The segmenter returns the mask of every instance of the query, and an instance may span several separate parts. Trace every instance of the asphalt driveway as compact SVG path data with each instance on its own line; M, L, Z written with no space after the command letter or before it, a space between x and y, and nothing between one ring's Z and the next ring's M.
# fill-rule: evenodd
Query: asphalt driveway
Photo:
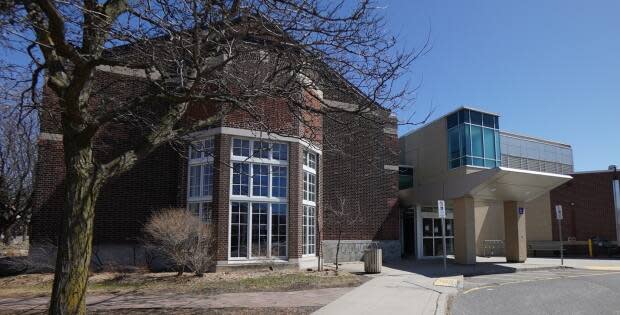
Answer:
M452 314L458 315L469 314L481 315L486 314L614 314L620 314L620 271L612 270L556 269L478 276L465 278L463 290L455 299L452 305Z

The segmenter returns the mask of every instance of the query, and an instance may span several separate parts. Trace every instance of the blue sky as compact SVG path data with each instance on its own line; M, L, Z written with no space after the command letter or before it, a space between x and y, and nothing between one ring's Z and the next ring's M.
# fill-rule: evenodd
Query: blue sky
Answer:
M606 169L611 164L620 164L620 1L605 0L595 1L550 0L540 1L497 1L383 0L390 30L398 34L403 43L411 47L420 47L429 33L432 46L430 52L416 62L409 76L412 82L422 84L417 92L417 101L408 108L417 112L420 119L433 106L432 120L462 105L468 105L501 114L501 129L571 144L574 151L575 168L579 171ZM415 127L404 126L399 129L401 134ZM408 112L399 113L400 118L406 119Z

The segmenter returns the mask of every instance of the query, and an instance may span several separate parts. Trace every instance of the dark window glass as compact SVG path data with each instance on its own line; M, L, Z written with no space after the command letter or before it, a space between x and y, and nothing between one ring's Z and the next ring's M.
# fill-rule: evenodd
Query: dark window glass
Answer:
M433 219L427 218L423 218L423 236L433 236Z
M474 124L478 125L482 125L482 113L474 111L470 111L471 123Z
M458 113L456 113L449 115L447 118L447 128L449 129L457 125L458 125Z
M494 116L494 127L495 129L499 129L499 118L498 116Z
M449 154L450 160L460 157L460 137L459 128L455 128L450 130L449 130L448 134L449 138Z
M486 127L494 128L494 115L484 114L483 115L483 125Z
M471 142L470 129L470 125L465 125L463 126L464 130L464 133L463 146L465 154L463 155L471 155Z
M450 168L455 168L461 166L461 159L455 159L450 162Z

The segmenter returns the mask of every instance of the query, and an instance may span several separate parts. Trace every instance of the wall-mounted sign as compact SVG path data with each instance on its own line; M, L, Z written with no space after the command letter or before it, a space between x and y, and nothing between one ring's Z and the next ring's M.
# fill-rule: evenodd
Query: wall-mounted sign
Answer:
M525 214L525 208L521 207L518 207L518 214L521 215Z

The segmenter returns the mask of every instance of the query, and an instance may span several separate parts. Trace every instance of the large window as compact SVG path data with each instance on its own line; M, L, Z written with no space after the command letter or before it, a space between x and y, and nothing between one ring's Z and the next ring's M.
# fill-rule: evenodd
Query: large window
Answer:
M232 140L231 158L232 162L231 187L231 212L230 259L239 259L283 258L287 258L287 225L288 207L287 203L288 189L288 143L275 143L263 140L236 138Z
M209 138L191 143L189 147L188 176L188 184L187 202L188 210L200 218L206 223L212 223L212 215L211 204L213 193L213 179L214 175L213 164L214 142L213 138Z
M467 165L493 168L501 165L501 160L499 134L499 120L497 116L468 109L462 109L457 112L452 114L447 117L448 138L448 160L449 168L454 168Z
M304 151L303 176L303 255L315 255L315 250L316 238L315 234L316 224L316 211L317 189L317 171L318 159L317 154L309 151Z
M316 208L313 206L303 205L303 253L305 255L314 255L315 253L316 236L315 232L316 222Z

